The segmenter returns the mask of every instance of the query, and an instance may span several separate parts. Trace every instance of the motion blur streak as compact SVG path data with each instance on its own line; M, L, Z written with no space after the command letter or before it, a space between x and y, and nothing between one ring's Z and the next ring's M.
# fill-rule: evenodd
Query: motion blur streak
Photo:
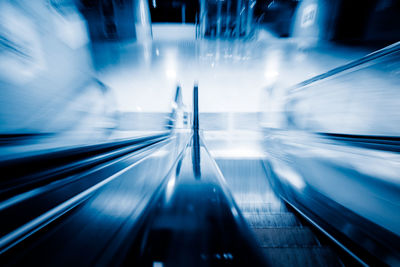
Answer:
M400 0L49 0L0 0L0 266L86 266L91 265L182 266L308 266L400 265Z

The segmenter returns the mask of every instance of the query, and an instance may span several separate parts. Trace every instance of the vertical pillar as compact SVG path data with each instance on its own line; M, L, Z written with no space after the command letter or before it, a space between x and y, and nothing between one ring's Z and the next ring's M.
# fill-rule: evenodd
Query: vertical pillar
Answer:
M200 179L201 177L200 160L200 147L199 126L198 105L198 87L197 82L194 86L193 95L193 117L194 115L193 123L193 132L192 161L194 174L196 179Z
M181 10L182 23L185 24L185 20L186 6L187 5L183 4Z

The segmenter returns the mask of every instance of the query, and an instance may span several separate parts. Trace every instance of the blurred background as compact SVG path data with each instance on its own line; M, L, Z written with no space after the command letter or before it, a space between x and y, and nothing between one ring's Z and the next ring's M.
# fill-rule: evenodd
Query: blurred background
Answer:
M235 123L241 127L258 127L259 113L271 108L271 94L279 94L284 91L270 88L285 88L398 41L400 34L399 1L372 1L291 1L287 0L269 1L158 1L114 0L94 1L51 0L41 1L1 1L1 50L0 77L1 81L0 110L2 152L23 144L25 150L30 146L49 142L53 146L94 142L140 131L159 130L161 121L169 111L177 83L181 84L185 103L190 104L193 81L200 82L200 111L204 113L204 128L210 129L222 124L206 118L217 117L224 121L228 113L240 121L240 114L253 119ZM379 105L386 108L385 117L398 110L387 102L398 100L386 95ZM342 95L330 100L333 105L344 105ZM384 111L374 107L370 115L380 117ZM396 82L385 85L385 91L395 90ZM365 95L360 106L374 100ZM374 93L383 94L383 88L376 88ZM374 83L375 75L367 77ZM383 132L382 125L375 130Z
M312 219L357 244L375 260L395 265L399 263L400 207L400 0L117 0L0 0L0 162L57 151L190 128L193 120L193 85L198 83L201 136L228 182L237 202L244 203L263 195L261 184L268 180L277 197L292 204ZM160 164L153 169L161 172L166 165ZM229 184L229 176L238 184ZM258 176L257 181L245 177ZM261 164L254 168L254 159Z

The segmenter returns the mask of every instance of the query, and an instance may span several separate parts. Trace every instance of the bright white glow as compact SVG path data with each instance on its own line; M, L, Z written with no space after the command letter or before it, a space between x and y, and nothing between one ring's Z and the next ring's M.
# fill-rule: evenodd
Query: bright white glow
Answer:
M276 70L270 69L272 70L266 70L265 75L265 76L269 81L269 79L273 79L275 80L278 75L279 77L279 72Z
M177 67L176 52L175 50L170 50L172 51L167 51L166 55L165 68L165 74L168 79L175 82L176 81L177 71L176 72Z
M175 185L176 180L176 176L174 174L170 179L167 184L166 192L165 196L167 204L169 202L173 192Z
M265 154L261 151L256 149L248 148L250 149L242 148L235 148L229 149L226 148L222 149L214 149L210 152L214 158L227 158L231 159L240 158L250 158L248 159L255 158L263 158Z
M264 73L264 75L268 83L269 84L270 84L274 83L277 79L279 75L279 71L281 58L281 51L279 50L274 50L267 54L266 61L266 65Z
M176 71L175 69L171 67L167 67L166 71L166 75L168 79L173 80L175 80L176 76Z
M278 176L280 178L285 180L300 190L304 189L305 185L305 184L301 176L295 171L285 164L276 161L272 161L273 170Z

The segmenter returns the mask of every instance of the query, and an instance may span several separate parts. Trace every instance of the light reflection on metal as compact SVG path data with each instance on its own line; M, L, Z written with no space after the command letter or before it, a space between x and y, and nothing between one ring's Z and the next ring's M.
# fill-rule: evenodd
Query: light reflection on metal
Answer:
M175 189L176 176L174 173L169 179L168 183L167 184L165 194L165 202L168 203L169 203L170 200L173 192Z

